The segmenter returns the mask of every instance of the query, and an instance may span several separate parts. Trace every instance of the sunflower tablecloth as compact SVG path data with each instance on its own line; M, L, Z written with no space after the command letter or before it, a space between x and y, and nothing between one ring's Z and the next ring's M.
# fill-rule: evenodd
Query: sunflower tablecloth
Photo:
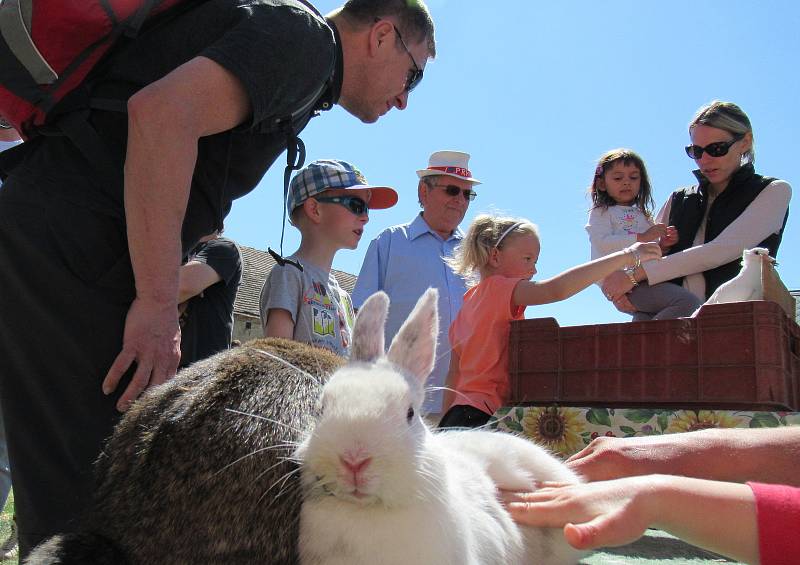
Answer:
M775 427L789 425L800 425L800 412L767 412L720 410L687 410L634 408L564 407L565 406L547 406L503 407L495 413L489 423L489 427L524 435L547 447L558 456L566 458L578 452L599 436L628 437L667 434L710 428Z

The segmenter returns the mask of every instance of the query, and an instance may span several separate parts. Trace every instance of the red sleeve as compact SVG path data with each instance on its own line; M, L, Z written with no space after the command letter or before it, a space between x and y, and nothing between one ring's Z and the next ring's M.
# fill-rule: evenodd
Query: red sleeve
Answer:
M800 536L798 532L800 528L800 489L788 486L756 483L747 483L755 495L758 528L760 561L761 565L796 565L800 559Z

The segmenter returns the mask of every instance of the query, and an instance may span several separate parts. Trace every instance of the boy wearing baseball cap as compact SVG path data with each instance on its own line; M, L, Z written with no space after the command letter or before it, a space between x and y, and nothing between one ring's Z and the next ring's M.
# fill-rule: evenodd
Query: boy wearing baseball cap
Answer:
M389 187L370 186L361 172L351 164L341 160L319 160L311 163L295 175L290 184L286 205L291 222L301 233L300 248L284 262L273 267L262 289L260 299L260 313L265 336L289 338L329 349L345 357L349 352L354 314L350 296L338 284L331 271L334 256L340 248L355 249L360 241L365 224L369 221L368 209L385 209L394 205L398 198L396 191Z

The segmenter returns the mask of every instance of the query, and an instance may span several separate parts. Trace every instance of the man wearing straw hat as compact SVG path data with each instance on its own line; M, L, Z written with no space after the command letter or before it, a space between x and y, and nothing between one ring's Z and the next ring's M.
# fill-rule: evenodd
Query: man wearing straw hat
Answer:
M369 244L352 297L356 309L373 293L382 290L388 294L391 304L386 325L386 341L391 340L415 305L418 298L431 286L439 289L438 313L440 318L436 365L428 381L429 388L443 386L448 370L450 357L447 332L461 307L466 288L465 281L451 270L444 260L462 240L464 234L458 227L465 215L470 203L477 196L472 187L480 183L469 170L469 153L448 150L431 153L427 168L418 171L418 196L422 211L412 222L387 228ZM429 390L424 408L430 422L438 421L442 408L442 390Z

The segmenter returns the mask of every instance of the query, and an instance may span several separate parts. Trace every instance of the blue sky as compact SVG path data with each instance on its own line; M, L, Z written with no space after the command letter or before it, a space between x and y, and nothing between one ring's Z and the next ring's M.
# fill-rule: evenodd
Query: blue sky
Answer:
M542 248L537 279L546 278L589 259L589 246L584 227L589 203L584 194L598 156L609 149L626 145L643 155L659 207L676 187L693 184L693 163L682 150L688 142L687 124L699 106L714 99L735 101L749 114L755 130L757 171L800 185L800 136L800 77L796 60L800 51L800 3L788 0L663 2L613 1L608 2L512 0L497 3L472 0L430 0L428 4L436 23L438 57L429 63L422 84L413 92L406 111L394 110L375 124L364 125L338 107L311 122L302 135L309 160L335 157L355 163L372 183L396 187L401 202L389 211L374 211L358 250L337 253L333 267L357 274L369 241L386 226L410 221L418 211L415 170L424 167L432 150L455 149L470 152L472 173L483 181L462 225L464 229L476 213L492 210L529 218L541 228ZM246 245L263 249L278 246L280 238L283 155L254 192L236 202L226 222L226 235ZM596 288L590 288L562 303L528 308L527 317L555 317L562 326L629 320L606 302ZM779 273L788 287L800 289L800 196L795 195L779 256ZM287 225L285 251L294 251L299 243L299 232ZM325 13L339 6L336 0L316 0L315 5Z

